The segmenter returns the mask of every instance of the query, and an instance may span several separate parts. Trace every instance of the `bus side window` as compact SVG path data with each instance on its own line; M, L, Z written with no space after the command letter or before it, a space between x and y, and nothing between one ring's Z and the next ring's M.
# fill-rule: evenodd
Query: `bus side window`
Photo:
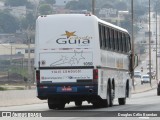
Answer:
M103 35L102 39L103 37L102 42L103 49L107 48L106 47L106 38L105 29L106 31L105 26L102 26L102 37Z
M123 38L122 36L123 40L122 38L123 44L123 50L126 54L127 50L126 41L126 37L124 33L123 34Z
M102 30L101 32L102 28L101 30L101 25L99 23L99 36L100 48L102 48Z
M110 29L110 37L111 49L114 50L115 49L114 45L114 41L112 40L114 40L113 31L114 30Z
M108 30L106 26L105 28L105 34L104 32L105 36L105 49L107 49L108 48L107 41L108 36L107 31Z
M127 42L128 52L131 50L131 44L130 37L127 33L126 38Z
M108 43L108 49L111 49L111 36L110 32L111 34L111 30L112 29L108 28L108 33L109 37L108 41L109 45Z
M121 36L121 40L120 38L121 44L121 51L124 52L124 50L123 47L124 49L123 45L124 47L123 42L123 34L124 33L120 32Z
M109 29L110 28L106 27L106 45L107 49L108 49L112 48L110 46L110 36Z
M122 39L122 33L120 31L118 36L119 44L119 51L122 52L123 52L123 48Z
M126 42L126 52L129 52L129 45L128 36L129 35L125 34Z
M117 51L119 51L120 50L119 45L118 32L116 31L117 36L116 41L117 39Z
M115 43L114 34L114 30L112 30L112 50L115 50Z
M114 30L114 36L115 46L115 50L118 51L119 49L117 37L117 32L118 31Z

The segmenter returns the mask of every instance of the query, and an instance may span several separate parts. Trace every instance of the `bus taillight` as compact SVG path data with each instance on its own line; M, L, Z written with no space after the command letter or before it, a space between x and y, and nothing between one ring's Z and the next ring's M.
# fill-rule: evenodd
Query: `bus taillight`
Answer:
M36 71L36 80L38 84L40 81L40 71Z
M98 78L98 69L94 69L93 72L93 81L96 82L97 82Z

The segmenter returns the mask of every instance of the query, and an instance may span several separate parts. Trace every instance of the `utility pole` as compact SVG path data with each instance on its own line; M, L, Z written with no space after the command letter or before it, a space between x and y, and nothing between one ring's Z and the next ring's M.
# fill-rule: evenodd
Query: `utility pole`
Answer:
M158 84L158 64L157 51L157 5L156 8L156 78Z
M132 17L131 15L132 23L132 54L131 52L132 56L132 68L134 66L134 25L133 27L134 23L134 18L133 13L134 15L133 6L133 0L131 0L131 10L132 14L131 12ZM132 85L134 90L135 90L134 79L134 68L131 69L133 70L132 73Z
M151 23L150 16L150 0L149 1L149 66L150 80L150 86L152 86L151 83L151 28L150 21Z
M10 60L10 65L12 65L12 53L13 55L12 48L12 42L13 44L12 40L10 43L11 47L10 50L11 48Z
M30 49L31 35L31 30L32 32L30 25L27 30L27 40L28 44L27 42L28 46L28 88L31 89L31 63L30 52L31 50Z
M92 14L95 15L95 0L92 0Z

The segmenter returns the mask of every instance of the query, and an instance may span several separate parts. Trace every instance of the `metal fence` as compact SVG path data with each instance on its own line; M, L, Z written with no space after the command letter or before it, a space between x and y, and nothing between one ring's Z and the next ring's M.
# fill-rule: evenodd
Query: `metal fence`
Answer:
M29 80L28 78L30 78L30 80L31 83L34 83L34 66L33 68L34 63L34 59L31 59L31 63L29 67L28 64L28 59L26 59L22 57L23 58L14 59L16 58L12 59L0 59L0 83L1 85L6 84L26 84ZM0 56L0 58L4 58L4 56Z

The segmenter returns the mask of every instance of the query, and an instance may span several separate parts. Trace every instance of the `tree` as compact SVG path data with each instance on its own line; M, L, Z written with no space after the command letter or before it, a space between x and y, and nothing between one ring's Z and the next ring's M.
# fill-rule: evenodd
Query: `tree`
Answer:
M127 5L124 1L120 1L116 3L115 4L115 8L117 8L117 10L122 11L126 11L127 9Z
M26 0L6 0L5 3L6 6L24 6L29 2Z
M46 0L44 1L48 4L51 4L52 5L56 3L56 1L54 0Z
M137 18L145 14L146 13L148 13L148 8L145 6L137 4L138 5L135 5L134 11L135 15Z
M15 33L17 29L18 31L19 27L18 20L13 16L9 13L1 11L0 12L0 32L3 33Z
M50 5L48 4L43 4L41 5L40 5L39 9L39 13L42 15L46 15L51 14L53 10L52 9Z
M75 10L90 10L91 12L92 0L86 0L88 1L84 0L80 0L78 1L71 1L66 4L66 8L68 9Z
M21 28L26 30L29 26L35 26L35 23L36 19L32 13L28 13L25 18L24 17L21 21Z
M154 11L157 11L158 14L160 14L160 10L159 5L160 7L160 1L156 0L158 1L154 1Z

